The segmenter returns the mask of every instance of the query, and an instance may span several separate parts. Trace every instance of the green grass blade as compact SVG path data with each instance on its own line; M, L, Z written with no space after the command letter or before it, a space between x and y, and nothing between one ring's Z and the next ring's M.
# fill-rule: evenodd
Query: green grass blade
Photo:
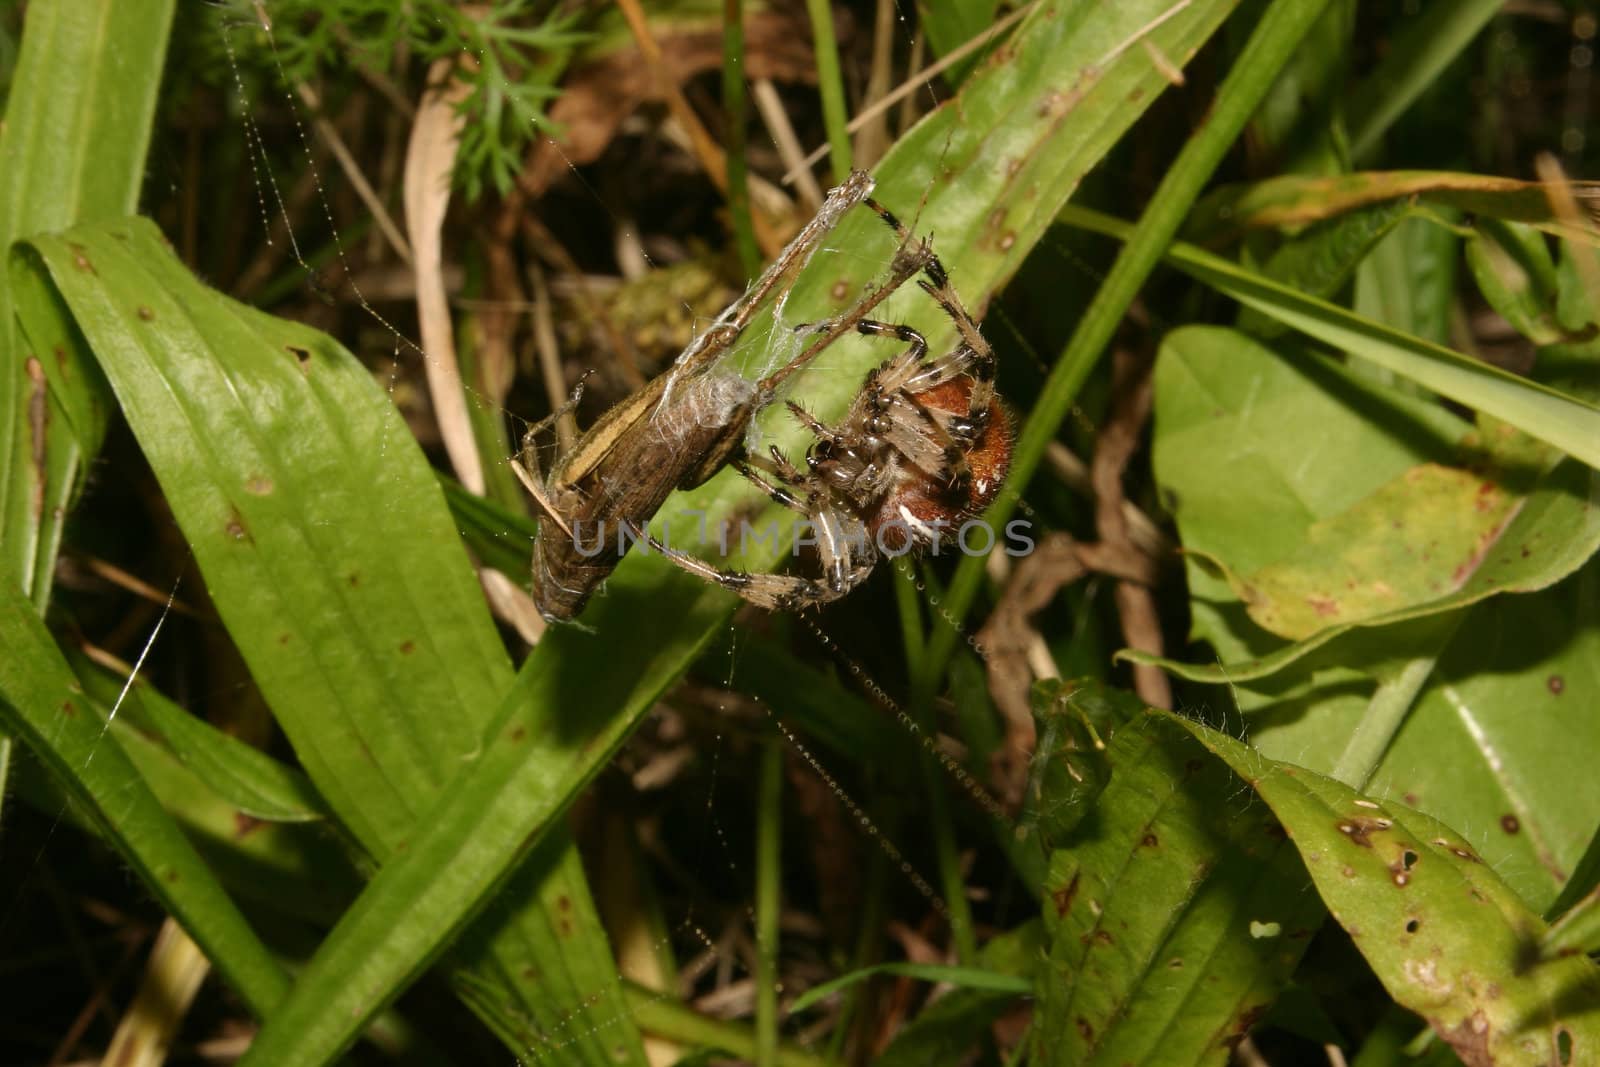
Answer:
M830 167L836 182L843 182L852 169L852 147L847 127L848 118L830 0L807 0L807 9L812 28L818 82L821 95L824 121L830 148Z
M124 215L134 208L141 183L174 6L173 0L83 0L28 5L22 45L0 128L0 251L25 234L61 229L84 217ZM68 369L90 370L68 338L38 338L30 349L15 326L11 286L0 276L0 547L0 568L16 577L39 611L47 604L62 524L77 484L82 456L97 449L104 427L104 408L91 420L103 387L90 372L66 377Z
M165 699L144 700L146 686L137 685L129 697L139 701L145 717L178 759L213 791L247 817L272 822L307 822L325 820L329 813L313 785L299 772L283 765L260 750L216 728Z
M878 975L907 977L932 983L943 983L965 988L1007 993L1018 996L1026 995L1034 989L1032 980L1014 975L999 973L981 968L900 962L883 964L859 969L813 987L795 1000L790 1009L793 1014L803 1011L837 992Z
M258 1017L271 1009L289 990L287 977L114 740L108 736L108 722L96 714L45 627L14 582L0 582L0 673L0 724L26 742L65 793L91 815L152 892L204 950L219 971Z
M1433 0L1425 14L1409 23L1390 43L1379 66L1354 90L1350 103L1350 152L1357 161L1367 157L1399 116L1436 80L1494 15L1504 6L1503 0Z
M776 1059L779 1033L778 974L780 935L779 924L783 875L781 849L783 826L782 799L784 747L776 736L765 740L760 757L757 809L756 887L756 918L755 925L757 960L756 1020L756 1062L759 1067L772 1067Z

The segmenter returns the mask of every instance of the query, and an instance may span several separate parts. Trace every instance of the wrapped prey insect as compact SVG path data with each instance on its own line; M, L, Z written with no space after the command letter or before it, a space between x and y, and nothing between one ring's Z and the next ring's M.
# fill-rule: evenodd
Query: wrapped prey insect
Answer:
M643 530L672 491L700 485L740 453L752 416L772 399L779 385L841 336L852 331L871 332L878 326L867 317L877 305L935 260L926 243L903 241L895 255L886 279L841 316L809 328L813 338L792 360L768 376L752 383L718 365L770 299L779 312L794 279L847 211L866 202L903 235L897 220L870 200L871 176L857 171L829 194L820 210L753 285L678 357L670 369L610 409L545 474L541 474L533 439L576 400L529 429L513 468L543 514L532 552L532 597L540 613L550 622L573 619L622 558L621 538L593 540L596 530ZM590 531L589 541L579 542L583 530Z
M967 546L964 525L996 497L1010 468L1013 444L1011 420L994 391L995 356L952 286L943 263L928 248L918 284L953 321L958 339L952 351L930 358L928 341L912 327L858 318L853 327L861 334L899 341L907 347L870 372L842 420L827 426L791 401L788 410L813 437L802 469L774 446L767 455L732 459L738 470L776 503L802 515L814 538L822 573L820 579L799 574L762 574L723 569L651 539L651 545L681 567L770 610L802 609L841 598L866 579L879 559L938 544L941 535ZM908 246L910 238L891 213L873 206Z

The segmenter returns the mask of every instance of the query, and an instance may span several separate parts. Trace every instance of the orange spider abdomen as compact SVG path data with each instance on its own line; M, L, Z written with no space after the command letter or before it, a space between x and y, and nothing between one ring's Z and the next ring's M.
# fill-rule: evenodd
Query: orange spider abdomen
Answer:
M954 543L962 523L981 512L995 498L1009 470L1013 446L1013 430L1008 412L996 397L990 404L985 429L972 448L963 453L972 477L965 485L952 486L943 479L904 462L898 478L866 524L870 536L885 552L901 554L914 544L927 545L937 537L941 543ZM912 395L916 401L928 410L969 417L973 380L963 375ZM975 538L975 544L993 544L993 540Z

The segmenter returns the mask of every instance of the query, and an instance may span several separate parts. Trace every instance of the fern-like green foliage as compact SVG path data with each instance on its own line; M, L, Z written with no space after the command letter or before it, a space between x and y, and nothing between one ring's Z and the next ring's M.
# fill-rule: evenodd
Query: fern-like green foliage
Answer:
M473 89L460 105L467 119L457 163L457 182L469 199L476 199L488 186L503 194L511 187L528 144L553 131L544 111L548 101L558 95L557 83L576 48L589 38L583 29L584 10L563 10L557 0L496 0L467 7L448 0L413 0L403 5L384 0L231 0L219 9L242 78L261 73L271 83L317 82L354 72L366 77L389 78L442 58L460 57L459 74ZM272 21L270 36L260 29L263 14ZM420 70L414 78L395 78L402 84L420 84Z

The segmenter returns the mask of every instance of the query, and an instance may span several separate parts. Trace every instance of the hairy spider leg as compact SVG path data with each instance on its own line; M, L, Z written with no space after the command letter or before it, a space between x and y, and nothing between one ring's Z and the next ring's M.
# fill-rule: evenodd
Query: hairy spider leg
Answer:
M870 539L868 518L857 511L896 484L895 463L868 461L842 484L828 480L840 460L831 451L842 447L860 463L864 455L849 428L865 431L927 478L937 478L964 492L973 475L964 450L984 438L994 403L994 355L949 282L947 271L926 241L916 243L896 217L870 197L862 199L902 239L891 280L843 316L799 329L824 336L758 385L758 393L769 398L779 384L845 331L900 340L908 347L872 371L838 427L828 427L793 401L785 402L789 412L816 440L808 457L809 473L802 472L773 445L769 458L749 457L734 463L740 473L781 506L804 513L814 529L824 580L784 574L757 574L723 569L670 547L647 535L651 546L681 568L767 609L780 610L816 605L843 597L869 576L879 557ZM865 318L874 305L917 272L924 275L917 284L950 316L962 340L954 351L928 363L926 338L911 327ZM899 506L914 527L920 521L903 501ZM807 489L804 502L791 489Z
M980 438L988 422L988 406L977 410L970 397L978 394L972 351L963 343L951 354L927 364L927 341L911 327L868 320L857 325L863 335L891 336L908 343L908 349L870 373L855 407L845 421L871 411L870 429L885 437L900 454L930 476L942 478L953 490L964 491L973 477L963 449ZM931 409L918 396L964 375L971 376L975 386L968 397L968 412L963 416Z
M787 508L803 513L807 513L807 506L783 485L772 484L751 461L734 461L733 466L741 475L761 490L773 501ZM802 479L789 484L796 485L803 483Z
M805 512L817 535L817 548L826 577L823 581L798 575L758 573L719 568L698 558L665 545L652 535L645 534L650 546L678 567L768 610L795 610L830 602L844 597L869 576L877 561L864 524L853 516L840 517L839 513L818 509ZM852 550L865 545L865 549L859 556Z
M978 326L950 284L948 273L939 257L930 251L923 270L924 278L917 283L951 318L962 340L962 346L970 351L970 365L966 371L975 383L968 404L977 419L987 418L994 396L995 357L992 349L982 336ZM905 243L912 239L910 233L893 213L868 195L861 202L875 212ZM980 425L978 435L983 431Z

